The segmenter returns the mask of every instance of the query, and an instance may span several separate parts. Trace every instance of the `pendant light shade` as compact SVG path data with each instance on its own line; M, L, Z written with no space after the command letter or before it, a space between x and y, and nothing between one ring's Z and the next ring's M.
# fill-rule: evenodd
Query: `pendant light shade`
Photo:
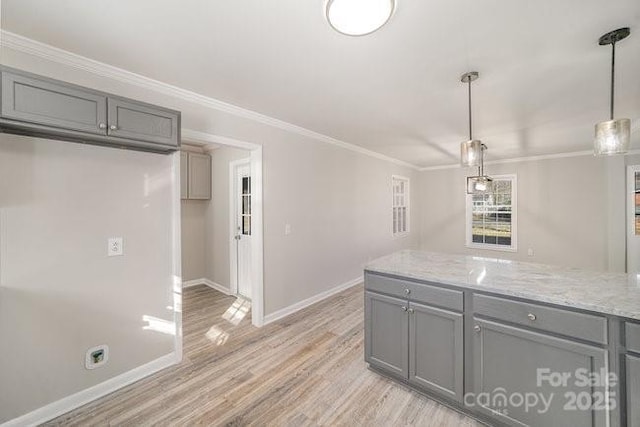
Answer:
M479 140L470 140L465 142L462 142L460 147L461 151L461 165L467 167L479 167L481 163L483 155L483 150L484 148L482 142Z
M629 150L630 142L630 119L619 119L601 122L595 125L595 130L594 153L597 155L605 155L624 154Z
M610 120L598 123L595 127L594 152L595 155L607 155L624 154L629 150L630 142L630 119L614 119L615 70L615 47L617 42L629 36L630 32L629 28L621 28L603 35L599 40L599 45L612 45L611 73Z

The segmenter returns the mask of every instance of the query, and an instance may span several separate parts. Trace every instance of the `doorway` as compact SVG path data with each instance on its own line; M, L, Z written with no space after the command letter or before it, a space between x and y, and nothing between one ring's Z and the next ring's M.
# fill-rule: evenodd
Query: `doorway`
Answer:
M627 221L628 225L627 230L627 272L630 273L640 274L640 165L628 166L627 191L628 216Z
M231 162L229 166L230 186L229 197L230 217L230 236L232 236L230 243L230 266L231 288L232 293L250 300L252 296L251 259L252 235L252 194L251 159L247 158Z

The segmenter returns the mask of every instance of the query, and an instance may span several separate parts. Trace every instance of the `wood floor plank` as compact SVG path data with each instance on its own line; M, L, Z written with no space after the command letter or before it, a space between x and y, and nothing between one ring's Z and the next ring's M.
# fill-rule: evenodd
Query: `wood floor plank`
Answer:
M481 424L369 370L364 362L363 303L363 287L356 286L258 330L251 325L250 313L243 313L247 303L204 286L196 286L183 290L183 362L51 421L46 425L84 425L151 426L161 425L292 426L477 426Z

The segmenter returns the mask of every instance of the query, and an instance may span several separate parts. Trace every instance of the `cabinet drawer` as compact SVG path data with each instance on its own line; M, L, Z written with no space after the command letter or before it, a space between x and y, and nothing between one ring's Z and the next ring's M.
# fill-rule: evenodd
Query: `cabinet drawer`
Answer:
M602 344L607 344L607 320L603 317L529 303L514 301L496 297L474 294L473 299L474 313L534 328Z
M390 278L369 273L365 273L365 289L415 301L433 306L436 306L458 311L463 311L463 292L432 285Z
M627 350L635 352L640 354L640 324L625 322L625 341Z

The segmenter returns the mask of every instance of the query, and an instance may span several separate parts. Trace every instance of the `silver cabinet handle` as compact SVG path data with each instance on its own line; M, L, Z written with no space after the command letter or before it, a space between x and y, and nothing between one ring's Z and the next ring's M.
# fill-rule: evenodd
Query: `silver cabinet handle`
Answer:
M474 327L474 331L477 333L479 333L481 331L481 327L479 325L475 325Z
M536 319L537 318L535 314L531 313L530 312L527 316L530 321L535 321Z
M406 306L402 306L401 309L406 312L407 311L407 307Z
M106 129L107 127L108 126L104 123L99 123L98 128L101 129Z
M113 124L109 126L109 129L112 130L118 130L118 126Z
M411 290L407 288L405 290L405 294L408 295L411 293Z
M408 311L411 315L412 314L414 313L414 309L413 308L409 308Z

